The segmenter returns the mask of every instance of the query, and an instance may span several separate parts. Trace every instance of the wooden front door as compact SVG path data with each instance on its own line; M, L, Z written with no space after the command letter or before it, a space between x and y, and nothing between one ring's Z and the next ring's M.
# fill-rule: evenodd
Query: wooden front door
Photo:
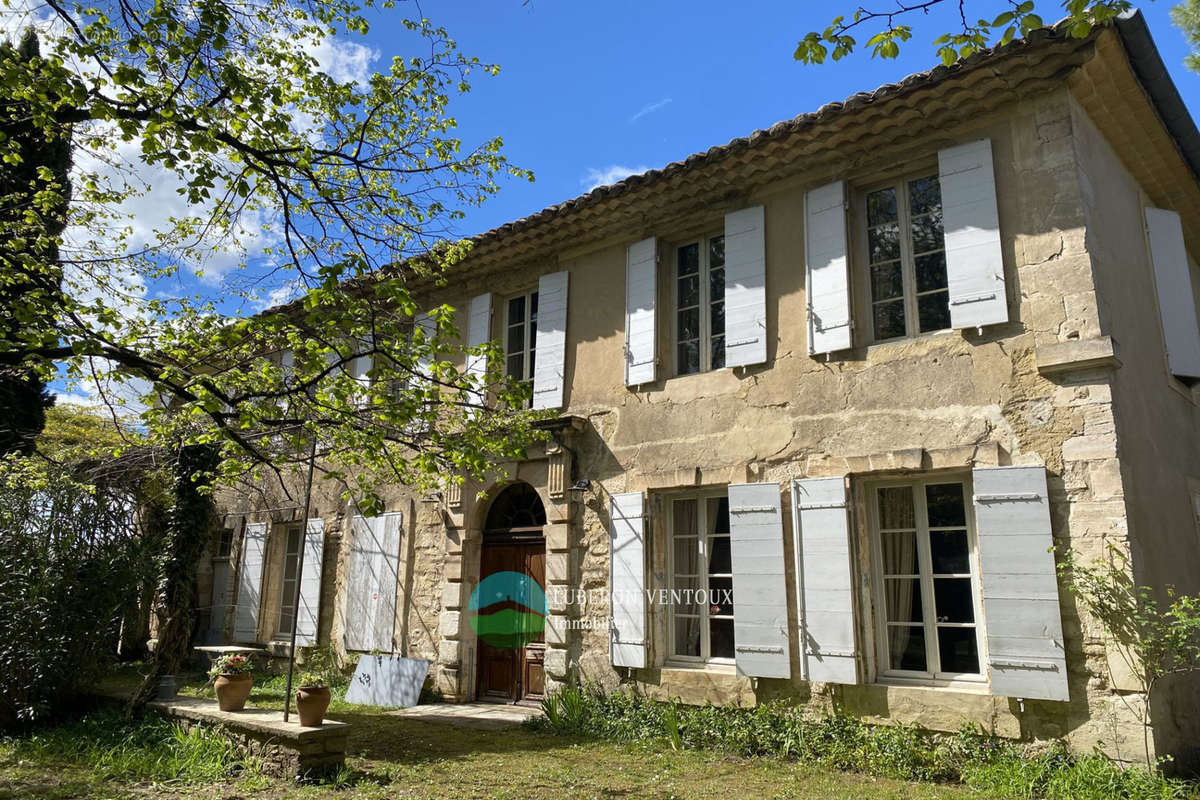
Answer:
M543 667L545 647L544 634L539 633L535 639L518 648L494 647L479 639L477 650L477 693L480 698L502 699L512 702L541 700L544 692L544 678ZM480 580L499 572L511 571L526 574L544 588L545 574L545 545L543 539L489 541L485 538L482 550Z

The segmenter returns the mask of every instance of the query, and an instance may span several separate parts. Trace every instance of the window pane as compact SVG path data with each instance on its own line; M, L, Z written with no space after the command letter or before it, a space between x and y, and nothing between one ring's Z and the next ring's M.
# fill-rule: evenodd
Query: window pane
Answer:
M915 529L915 514L913 500L913 488L908 486L882 487L877 490L880 525L882 529Z
M732 578L710 578L708 595L709 607L709 615L734 615L734 604Z
M874 325L874 337L879 340L894 338L904 336L905 332L904 306L902 300L896 300L874 305L873 309Z
M699 352L699 346L698 342L694 341L689 343L683 343L678 346L678 370L679 374L690 374L699 372L700 367Z
M926 486L925 490L929 521L930 527L965 527L966 521L963 483L930 484Z
M969 552L967 534L965 530L962 531L934 531L930 533L930 544L933 572L937 574L968 574L970 570Z
M709 540L709 574L731 574L730 538L726 536L716 536Z
M678 575L687 574L698 574L700 570L698 537L675 537L673 543L673 567L674 573Z
M900 255L900 249L899 228L898 224L889 224L868 230L869 263L876 263L898 259Z
M718 236L711 239L709 243L709 265L710 269L723 267L725 262L725 249L724 236Z
M724 302L711 305L710 313L711 327L711 333L714 337L725 333L725 311Z
M690 309L679 312L677 316L677 337L680 342L697 339L700 334L700 313L698 308L690 308Z
M698 243L693 243L682 247L678 248L677 255L678 275L683 276L697 273L699 269L699 247Z
M735 658L734 638L734 624L732 619L710 619L710 658Z
M678 282L678 308L684 308L697 305L699 302L699 278L696 274L691 276L680 278Z
M530 294L530 321L536 320L538 308L538 292L535 291Z
M947 291L918 297L919 331L924 332L947 329L951 327L951 323Z
M908 626L889 626L887 630L891 669L922 671L927 670L924 631L922 627Z
M507 338L507 352L511 354L514 353L519 353L524 350L525 342L525 330L523 325L509 327Z
M726 534L730 532L729 506L727 497L711 497L707 501L708 533Z
M974 613L970 578L935 578L934 583L935 606L938 623L974 623Z
M531 349L529 353L529 359L528 357L529 365L529 375L531 379L534 374L535 370L535 352Z
M711 344L711 369L722 369L725 365L725 337L723 336L714 337Z
M700 653L700 621L698 617L687 617L677 615L674 620L674 628L675 634L674 651L675 655L699 657Z
M884 223L896 221L897 215L896 192L893 187L869 193L867 197L868 221L868 227L874 227Z
M938 646L940 661L940 667L943 672L966 673L976 674L980 672L977 648L977 630L973 628L938 628Z
M883 564L883 574L888 575L919 575L916 532L890 533L881 533Z
M698 525L697 500L693 499L680 499L673 501L673 534L678 535L688 535L695 536L699 534Z
M703 595L703 576L674 576L672 585L671 607L675 613L687 615L700 615L702 611L701 599L706 599Z
M507 357L507 375L512 378L517 380L521 380L525 377L523 372L524 358L522 354L518 353Z
M923 610L921 596L921 583L919 578L885 578L885 591L888 622L908 622L923 623Z
M947 288L947 277L945 255L944 251L938 251L915 257L916 287L918 292L927 292Z
M523 323L525 319L525 297L521 296L509 299L508 310L508 320L509 324Z
M910 181L908 185L910 202L910 211L912 215L921 215L941 208L940 184L937 176L930 176Z
M876 302L902 297L903 291L902 269L899 261L895 261L871 266L871 276L872 300Z
M709 302L718 302L724 300L725 278L724 268L711 269L709 276L710 289Z
M911 221L913 253L918 254L944 249L944 238L941 211L915 218Z

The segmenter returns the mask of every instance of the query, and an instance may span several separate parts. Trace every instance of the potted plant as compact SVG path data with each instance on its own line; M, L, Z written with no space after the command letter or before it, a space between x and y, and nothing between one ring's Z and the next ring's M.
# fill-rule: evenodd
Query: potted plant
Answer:
M319 726L323 724L324 716L331 700L331 694L327 681L318 673L305 673L300 676L300 683L296 696L296 704L301 726Z
M250 660L246 655L226 654L217 659L208 673L213 680L219 707L223 711L242 711L253 685Z

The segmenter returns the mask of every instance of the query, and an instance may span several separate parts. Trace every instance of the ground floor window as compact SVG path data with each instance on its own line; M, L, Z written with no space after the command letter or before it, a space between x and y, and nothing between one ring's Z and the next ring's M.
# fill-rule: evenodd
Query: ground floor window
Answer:
M303 540L301 524L287 525L285 532L284 552L277 631L277 638L290 637L295 624L296 612L296 591L299 578L299 560Z
M727 495L710 493L670 499L669 547L671 655L673 659L685 661L731 662L735 658L729 511Z
M969 489L966 479L955 480L942 477L923 480L874 484L868 487L875 579L880 674L940 680L981 678L978 569L973 525L969 513Z

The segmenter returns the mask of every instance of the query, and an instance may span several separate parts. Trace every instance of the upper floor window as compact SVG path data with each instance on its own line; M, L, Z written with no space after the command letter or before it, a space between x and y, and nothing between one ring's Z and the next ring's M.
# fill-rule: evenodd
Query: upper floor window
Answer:
M537 329L538 291L533 291L509 299L507 303L505 338L506 373L509 377L519 381L531 381L534 375Z
M735 658L729 504L727 496L708 494L671 500L669 557L670 563L671 654L674 659L698 661L731 661Z
M980 678L981 668L977 607L978 585L973 532L968 517L966 482L939 478L875 485L870 491L873 548L876 561L876 589L880 619L878 630L881 674L932 679Z
M699 240L677 247L675 257L675 310L676 373L682 375L723 368L725 364L725 262L724 235Z
M866 193L866 243L873 339L878 341L951 328L940 182L936 174L902 181Z

